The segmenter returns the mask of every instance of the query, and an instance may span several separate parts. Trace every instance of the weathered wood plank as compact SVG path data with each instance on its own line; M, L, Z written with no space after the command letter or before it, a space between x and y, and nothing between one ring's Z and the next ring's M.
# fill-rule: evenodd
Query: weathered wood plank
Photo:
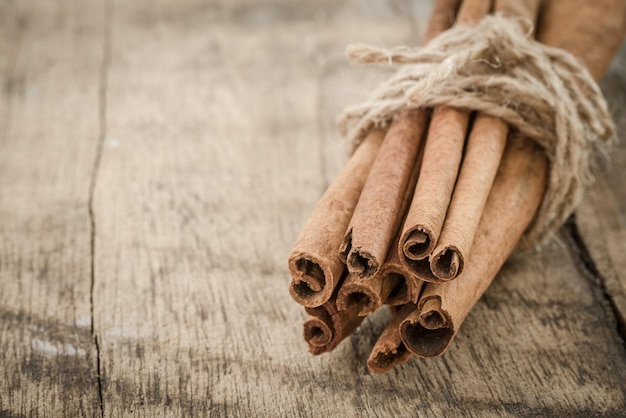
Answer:
M626 171L626 42L610 68L602 84L603 89L612 107L620 139L616 148L611 153L609 170L600 175L578 210L576 220L581 238L591 258L592 266L607 294L610 309L614 311L622 337L626 341L626 259L624 255L626 251L626 188L624 184Z
M353 416L460 415L464 416L575 415L618 415L626 409L626 388L622 377L626 356L618 335L606 319L597 288L579 273L567 249L554 244L541 253L511 260L468 319L446 357L430 361L414 360L384 376L369 375L364 365L368 352L384 323L385 314L370 319L332 354L310 358L299 334L303 313L288 296L286 260L289 249L310 209L343 160L343 146L334 132L333 121L342 106L363 96L380 71L351 67L340 56L346 43L354 40L389 45L411 42L427 16L424 2L304 2L251 1L229 2L116 2L109 76L107 133L95 197L96 241L95 326L102 350L103 390L106 415L172 416L176 415L249 416Z
M90 286L91 282L91 230L88 208L90 177L98 140L98 97L100 66L102 59L102 9L99 2L12 1L0 1L0 416L99 416L96 352L91 330Z

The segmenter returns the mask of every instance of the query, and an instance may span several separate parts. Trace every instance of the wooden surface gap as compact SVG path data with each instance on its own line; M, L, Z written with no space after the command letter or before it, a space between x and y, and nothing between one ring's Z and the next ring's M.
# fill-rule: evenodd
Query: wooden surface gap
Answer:
M374 314L332 353L312 358L301 338L304 311L289 297L287 259L293 241L320 195L345 162L347 147L336 131L336 119L344 106L361 101L378 83L395 72L393 67L350 65L344 57L345 45L357 41L381 46L414 45L433 5L427 0L407 0L400 3L384 0L302 2L294 0L153 1L93 0L66 2L0 0L0 109L0 416L347 416L621 416L626 410L626 355L613 318L626 314L626 195L622 186L626 163L626 145L613 152L614 171L601 174L576 215L579 242L549 243L541 252L512 257L468 317L446 356L430 361L414 359L384 375L370 375L364 363L390 316L386 310ZM625 123L626 51L623 47L603 85L621 130ZM607 297L613 302L613 312L605 310Z

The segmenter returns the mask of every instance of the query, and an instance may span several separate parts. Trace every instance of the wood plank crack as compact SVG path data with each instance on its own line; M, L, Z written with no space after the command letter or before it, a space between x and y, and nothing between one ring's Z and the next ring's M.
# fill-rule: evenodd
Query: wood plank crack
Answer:
M112 4L109 0L103 0L104 7L103 28L103 42L102 59L99 72L98 115L99 130L96 150L92 166L89 190L88 208L91 227L90 249L91 261L90 305L91 323L91 333L94 343L96 351L96 366L100 412L101 417L104 418L105 412L103 397L102 371L101 364L101 351L97 333L95 328L94 301L96 274L95 270L96 266L95 260L96 254L96 226L94 206L94 198L96 186L102 158L104 142L106 138L108 70L110 62L111 48Z
M569 251L572 253L577 265L583 276L588 279L592 287L596 290L595 294L602 298L601 300L607 314L610 323L614 324L614 327L625 349L626 349L626 320L621 314L611 294L608 290L606 284L605 279L596 265L582 237L574 214L570 218L563 228L567 241Z

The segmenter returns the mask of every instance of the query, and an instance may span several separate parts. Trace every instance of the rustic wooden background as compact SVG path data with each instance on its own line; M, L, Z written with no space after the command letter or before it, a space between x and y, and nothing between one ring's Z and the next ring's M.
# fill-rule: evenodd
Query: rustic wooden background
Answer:
M333 124L343 105L360 100L389 70L349 66L342 53L346 44L357 41L389 46L416 42L423 30L431 5L422 0L324 0L98 1L0 0L0 416L435 416L618 416L626 414L626 187L626 141L611 155L613 170L600 178L575 218L542 253L511 259L467 320L448 353L442 359L413 361L382 376L368 373L364 360L388 316L375 315L333 353L312 358L301 338L302 309L289 298L286 262L290 247L312 207L345 159L345 148ZM624 138L626 134L626 47L602 83Z

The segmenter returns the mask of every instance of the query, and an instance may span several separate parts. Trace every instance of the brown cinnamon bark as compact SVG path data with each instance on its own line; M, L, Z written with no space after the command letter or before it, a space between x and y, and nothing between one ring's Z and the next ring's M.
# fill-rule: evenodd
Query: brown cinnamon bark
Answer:
M441 107L434 110L425 147L422 165L414 196L404 222L400 239L399 254L409 269L416 261L424 259L430 255L438 242L459 170L469 118L468 112L445 107ZM464 0L460 7L456 24L472 25L476 23L490 12L491 2L483 0ZM438 282L438 276L433 279Z
M343 310L347 309L353 304L361 305L360 315L366 315L374 312L384 303L395 305L404 304L410 301L416 302L423 282L400 263L397 254L397 237L392 242L392 248L387 253L387 258L377 274L370 279L362 281L352 278L343 285L338 297L338 307ZM426 33L423 38L422 43L426 43L432 38L450 27L454 19L460 0L436 0ZM412 195L410 186L405 192L406 203ZM403 118L407 116L400 114L397 118Z
M495 180L490 192L469 257L471 262L460 280L438 284L429 284L425 287L418 303L418 308L403 321L400 331L403 341L411 351L422 357L430 357L442 354L446 349L470 310L487 288L509 255L532 220L541 202L546 182L547 162L545 156L531 140L526 138L518 138L509 141ZM526 0L526 7L517 10L538 11L537 0ZM496 6L505 7L511 2L501 1Z
M398 240L396 239L392 248L389 253L387 258L378 275L381 281L390 280L397 283L384 302L389 305L403 305L410 302L416 303L418 299L424 283L414 272L406 267L402 262L399 257L397 248L398 244Z
M469 115L468 113L445 107L441 107L434 111L427 138L420 173L413 198L405 220L400 240L399 255L410 260L421 260L430 254L436 243L442 226L453 189L462 155Z
M494 11L506 17L518 19L518 24L522 25L525 29L529 29L533 32L535 32L540 8L543 0L495 0Z
M478 225L507 141L508 129L507 125L499 119L479 114L475 121L468 139L464 159L454 191L439 240L430 258L430 266L433 273L436 277L444 281L456 278L462 271L474 239Z
M429 284L425 286L416 310L403 321L400 328L402 339L407 348L420 357L433 357L443 353L470 310L489 285L533 218L543 196L547 166L545 156L532 140L521 138L509 141L481 219L476 238L471 250L467 267L461 279L439 284Z
M461 274L472 244L480 218L505 147L508 134L508 126L499 119L478 114L469 137L463 164L458 178L439 241L430 258L431 269L435 276L442 280L451 280ZM540 0L496 0L495 11L509 17L521 18L515 22L522 26L533 26L539 11Z
M353 154L343 169L329 187L315 207L292 250L289 261L289 267L292 277L290 293L294 300L302 305L309 307L319 306L329 300L345 267L337 253L357 203L359 196L384 137L384 132L375 129Z
M395 366L406 362L414 355L406 347L402 341L399 332L399 326L409 313L415 310L415 305L411 303L392 310L392 319L378 339L371 352L367 362L368 369L375 373L383 373L389 370Z
M539 206L545 185L547 163L544 156L530 140L521 138L520 142L510 141L483 215L475 244L470 253L471 263L465 273L463 279L443 284L426 286L418 304L418 309L408 316L401 326L401 335L408 348L419 355L427 357L439 355L444 352L469 311L484 292L514 247ZM549 2L544 12L538 38L548 45L566 48L586 62L593 76L598 81L606 69L623 38L626 27L626 2L605 0L591 4L583 1L572 2L562 0ZM511 146L525 147L512 156ZM514 189L518 190L517 197L511 195ZM499 173L510 171L509 177ZM529 169L521 169L526 164Z
M380 308L391 293L400 283L398 277L388 277L383 280L378 273L374 278L365 280L352 275L341 285L337 299L337 308L342 311L357 307L358 316L366 316L376 311Z
M378 272L373 278L364 280L352 275L341 285L337 299L337 307L341 310L345 310L356 304L360 306L359 315L364 316L376 312L383 304L396 305L403 305L409 302L417 302L423 283L416 275L405 267L398 258L397 246L398 240L394 239L393 247L389 252L386 260Z
M356 274L363 272L360 276L368 277L372 277L387 253L389 249L389 241L395 234L388 235L388 231L392 229L397 229L404 214L404 209L400 212L396 211L390 216L385 214L382 221L386 225L394 224L394 228L386 227L384 234L378 234L378 237L382 237L382 248L378 248L375 254L373 252L369 253L364 248L364 254L354 253L351 263L349 254L345 254L351 237L349 233L342 249L343 256L348 265L351 272ZM443 31L448 29L452 24L461 0L436 0L428 27L422 39L422 44L426 43ZM400 114L396 116L396 124L404 126L411 124L406 114ZM384 181L382 176L377 180L372 179L372 183L375 183ZM374 268L368 264L370 261L377 265ZM420 126L414 127L422 132L424 128ZM406 171L401 176L407 176L409 175ZM464 15L470 15L467 10ZM365 255L365 261L361 256ZM397 206L397 201L393 203ZM381 211L377 214L385 213ZM383 195L378 196L380 199Z
M371 278L376 274L387 256L392 239L396 234L407 203L407 190L413 189L417 173L417 157L428 120L425 110L407 110L399 113L393 120L371 170L355 209L340 250L341 255L351 274L364 278Z
M304 322L303 327L303 335L305 340L309 345L309 350L312 354L317 355L334 350L342 340L349 336L360 325L364 318L358 315L358 307L356 304L347 310L339 311L336 304L337 292L335 291L330 300L318 307L305 307L306 311L311 317Z
M421 44L424 45L442 32L450 28L455 20L456 14L462 0L436 0L433 9L431 16L430 16L427 29L421 40Z
M449 189L443 186L440 193L448 198L449 206L444 223L442 213L436 218L438 222L433 229L433 234L419 233L420 225L406 236L403 249L406 265L411 266L409 259L418 260L430 254L430 269L436 278L435 282L451 280L459 276L465 265L491 185L502 156L508 133L508 126L498 119L484 115L478 115L472 129L468 142L463 164L450 201ZM522 18L516 22L522 26L533 25L539 10L539 0L498 0L495 5L495 11L510 17ZM413 244L416 238L430 244L427 248L421 247L424 252L417 257L411 248L421 249ZM477 5L472 19L482 18ZM423 168L429 163L425 154ZM420 212L416 211L415 217L419 217ZM415 220L407 215L407 220ZM483 11L488 9L484 4ZM437 239L437 247L433 242ZM425 207L433 207L426 204Z
M623 40L626 30L626 0L596 0L592 1L582 0L547 0L543 9L538 31L538 40L547 45L564 49L582 60L596 81L600 80L606 71Z
M489 14L492 9L493 4L492 0L463 0L458 12L458 16L455 24L472 25L477 23L485 16Z

